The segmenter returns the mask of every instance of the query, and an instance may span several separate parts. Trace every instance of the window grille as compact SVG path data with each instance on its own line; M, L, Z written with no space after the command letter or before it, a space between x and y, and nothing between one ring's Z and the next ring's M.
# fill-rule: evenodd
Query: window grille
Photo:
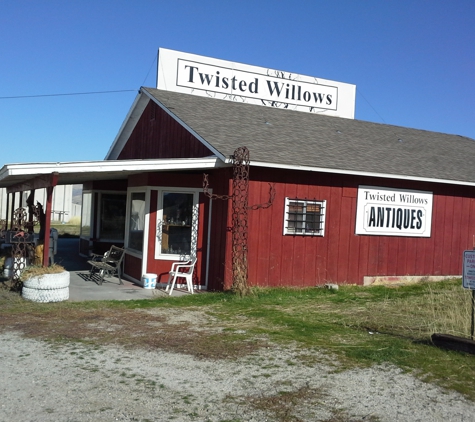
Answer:
M303 235L324 236L325 220L325 213L326 201L322 200L306 200L286 198L285 214L284 219L284 235Z

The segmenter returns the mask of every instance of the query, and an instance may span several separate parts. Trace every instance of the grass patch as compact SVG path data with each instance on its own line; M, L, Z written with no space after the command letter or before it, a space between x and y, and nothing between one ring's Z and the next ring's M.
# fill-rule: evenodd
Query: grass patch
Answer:
M63 224L60 222L54 222L54 220L51 224L51 227L57 229L59 237L78 237L80 234L80 224L77 222L73 221Z
M323 390L311 388L305 386L294 390L284 391L277 391L273 394L266 395L238 397L230 396L226 397L225 402L240 406L250 406L268 416L274 421L285 422L302 422L308 420L315 420L316 416L313 412L316 410L320 413L323 411L329 415L323 422L345 422L350 420L356 422L357 420L349 416L345 410L336 408L331 404L327 403L328 396ZM368 415L365 420L371 422L378 422L377 418ZM320 415L318 420L322 420Z
M14 330L21 332L26 336L54 341L72 341L92 345L115 344L128 348L139 348L167 350L209 359L233 359L253 353L263 347L270 347L274 344L295 345L307 351L305 365L334 361L336 371L351 367L387 363L396 365L415 374L422 379L462 393L475 400L475 356L438 349L430 343L431 333L438 332L468 337L470 333L471 293L463 289L460 281L447 281L438 283L423 283L399 287L383 287L340 286L339 290L319 289L253 289L251 296L242 297L228 293L214 293L176 297L158 297L151 300L39 304L22 300L18 295L0 290L0 331Z
M51 228L55 228L57 230L60 237L79 237L81 228L80 225L80 219L78 216L77 218L73 217L68 222L63 224L61 221L57 221L55 220L51 221ZM38 224L34 229L35 233L39 233L40 228Z

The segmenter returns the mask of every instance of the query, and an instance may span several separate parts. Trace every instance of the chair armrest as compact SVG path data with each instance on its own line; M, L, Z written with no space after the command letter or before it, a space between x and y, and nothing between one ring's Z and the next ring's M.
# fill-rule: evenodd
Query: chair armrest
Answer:
M193 267L195 265L191 264L187 264L183 265L178 265L174 271L176 272L180 272L180 270L181 270Z
M102 259L104 260L100 261L104 264L115 267L117 267L118 263L117 261L109 260Z
M173 265L172 266L170 272L178 271L177 270L177 268L183 263L181 262L175 262L171 264Z

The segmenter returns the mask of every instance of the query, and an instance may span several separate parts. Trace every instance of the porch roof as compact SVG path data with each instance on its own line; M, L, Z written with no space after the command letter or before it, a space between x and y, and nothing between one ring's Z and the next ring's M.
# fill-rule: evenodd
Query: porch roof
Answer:
M92 161L82 162L29 163L21 164L6 164L0 170L0 187L5 187L10 191L30 190L32 182L36 180L41 184L42 179L47 186L50 174L57 174L57 185L81 184L89 181L125 179L129 176L137 173L167 171L200 170L226 166L223 162L216 157L206 157L204 158L167 159L123 160Z

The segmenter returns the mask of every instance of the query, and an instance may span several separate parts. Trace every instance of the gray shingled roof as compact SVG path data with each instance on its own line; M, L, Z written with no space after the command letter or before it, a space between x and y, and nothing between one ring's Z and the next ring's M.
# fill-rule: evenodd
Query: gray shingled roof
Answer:
M330 169L339 172L388 174L412 178L424 178L475 183L475 141L466 137L362 121L221 100L148 88L142 88L168 109L174 115L203 138L225 157L231 156L236 148L245 146L249 149L251 161L292 166L301 166Z

